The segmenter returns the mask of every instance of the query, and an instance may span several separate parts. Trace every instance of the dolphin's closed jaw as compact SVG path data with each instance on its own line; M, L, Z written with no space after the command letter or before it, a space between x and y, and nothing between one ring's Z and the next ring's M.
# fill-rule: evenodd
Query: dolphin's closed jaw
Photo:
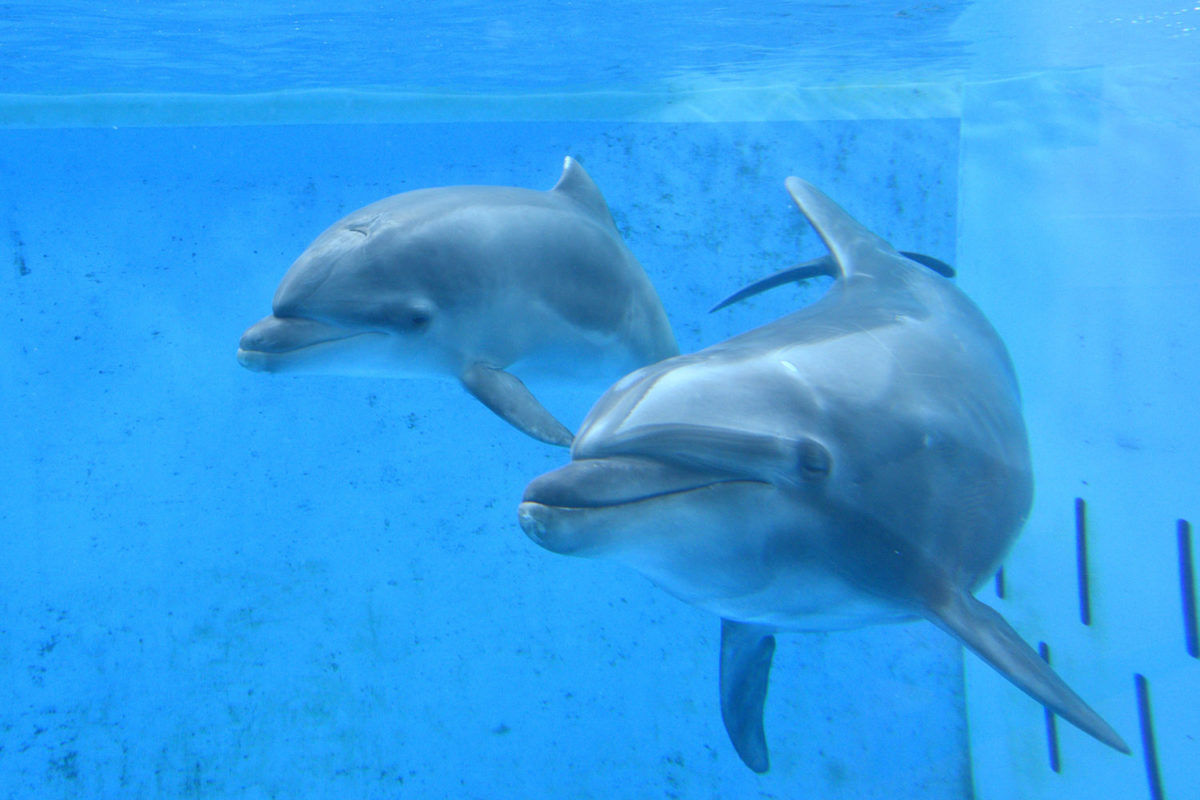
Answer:
M641 504L647 505L721 485L758 482L744 477L706 468L679 465L637 456L614 456L603 458L577 460L537 478L528 485L518 511L518 520L525 533L542 547L560 554L579 554L607 537L609 525L653 512L633 509Z
M285 368L291 360L290 356L306 349L363 335L375 333L370 331L356 331L301 317L280 317L272 315L262 319L244 332L239 343L237 358L242 366L255 371L274 371Z
M734 480L731 476L714 471L674 465L650 459L625 456L617 456L601 459L580 459L535 479L527 486L523 501L564 508L600 508L639 502L670 494L676 494Z
M314 320L298 317L279 317L271 314L256 323L244 332L239 343L239 350L254 351L269 353L284 353L324 342L347 337L352 332Z
M551 508L535 502L521 502L518 507L518 520L523 531L535 542L541 546L554 552L564 552L553 546L551 539L547 535L548 531L547 516L554 512Z

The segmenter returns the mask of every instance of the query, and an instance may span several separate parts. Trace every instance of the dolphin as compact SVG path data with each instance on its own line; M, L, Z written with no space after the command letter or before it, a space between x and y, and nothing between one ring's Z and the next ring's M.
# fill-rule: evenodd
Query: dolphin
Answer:
M555 374L601 376L608 381L635 368L679 353L661 302L644 271L620 237L602 194L579 163L567 156L560 179L549 192L501 186L459 186L421 189L386 198L349 214L322 233L288 269L274 295L272 312L243 333L236 356L242 365L256 371L389 375L439 375L457 378L468 391L498 415L535 439L568 447L573 436L507 368L511 366Z
M535 542L556 553L616 559L681 599L722 618L719 676L722 718L737 753L749 768L764 773L769 765L762 716L777 632L837 630L924 617L950 633L1034 699L1104 743L1128 754L1123 739L1061 680L998 613L971 596L1003 559L1027 518L1032 500L1032 471L1017 382L1006 348L978 308L938 271L902 255L808 183L788 177L786 189L831 252L824 264L835 280L825 295L808 307L713 346L642 368L622 378L595 403L573 444L570 464L532 480L517 511L521 527Z

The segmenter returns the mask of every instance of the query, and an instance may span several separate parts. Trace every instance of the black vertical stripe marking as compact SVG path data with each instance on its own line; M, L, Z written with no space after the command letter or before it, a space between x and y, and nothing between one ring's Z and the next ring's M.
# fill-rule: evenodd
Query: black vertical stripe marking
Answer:
M1005 596L1005 579L1003 566L1000 566L995 575L995 592L998 598L1003 599Z
M1200 658L1200 636L1198 632L1197 609L1191 526L1187 520L1179 519L1177 523L1178 548L1179 554L1182 608L1185 633L1185 643L1188 654L1194 658Z
M1048 749L1049 763L1050 768L1056 773L1061 773L1060 751L1057 731L1056 716L1049 708L1044 708L1045 725ZM1050 665L1050 655L1048 645L1044 642L1039 642L1038 647L1039 656Z
M1163 800L1164 796L1155 743L1150 703L1148 683L1145 677L1140 674L1135 674L1135 681L1144 758L1150 796L1151 800Z
M1090 592L1088 569L1086 519L1086 504L1082 498L1076 498L1075 503L1076 533L1076 555L1079 591L1079 600L1081 621L1085 625L1091 625Z

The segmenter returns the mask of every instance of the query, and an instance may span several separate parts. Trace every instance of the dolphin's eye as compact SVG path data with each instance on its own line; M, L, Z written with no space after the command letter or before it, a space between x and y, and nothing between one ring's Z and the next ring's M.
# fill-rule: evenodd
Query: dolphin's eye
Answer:
M423 333L430 325L433 319L435 310L432 305L424 301L419 300L399 304L391 309L389 315L391 324L394 328L406 333Z
M811 440L807 440L801 444L798 459L798 467L801 478L806 481L813 482L824 480L829 475L832 464L832 459L828 450L817 442Z
M427 328L432 320L432 316L429 311L422 309L415 309L408 313L407 327L414 332L422 332Z

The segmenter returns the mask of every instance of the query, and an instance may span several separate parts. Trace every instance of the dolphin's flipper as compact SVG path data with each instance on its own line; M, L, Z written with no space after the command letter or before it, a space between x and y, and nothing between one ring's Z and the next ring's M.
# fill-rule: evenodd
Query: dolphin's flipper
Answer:
M468 366L460 376L463 386L475 397L499 416L530 436L547 443L565 447L570 447L574 434L547 411L520 380L510 373L479 363L475 363Z
M715 312L750 297L791 282L798 282L821 276L837 277L839 273L834 259L830 256L824 256L780 271L758 281L740 290L714 306L709 313ZM902 255L947 278L953 278L956 274L953 267L933 257L917 253L902 251Z
M719 303L709 311L712 313L740 301L782 285L793 282L797 282L821 276L836 277L838 273L833 259L830 255L819 258L779 271L740 290Z
M947 263L933 257L923 254L906 251L900 251L902 255L928 268L934 272L946 278L953 278L957 275L955 269Z
M1092 709L1054 673L1048 665L997 612L964 591L951 592L946 600L936 608L929 609L930 619L959 638L962 642L1019 688L1066 720L1100 741L1126 754L1132 752L1124 740Z
M739 756L748 767L760 774L768 771L769 761L763 725L763 712L775 644L775 639L769 628L722 619L720 665L720 696L722 717L729 736Z

